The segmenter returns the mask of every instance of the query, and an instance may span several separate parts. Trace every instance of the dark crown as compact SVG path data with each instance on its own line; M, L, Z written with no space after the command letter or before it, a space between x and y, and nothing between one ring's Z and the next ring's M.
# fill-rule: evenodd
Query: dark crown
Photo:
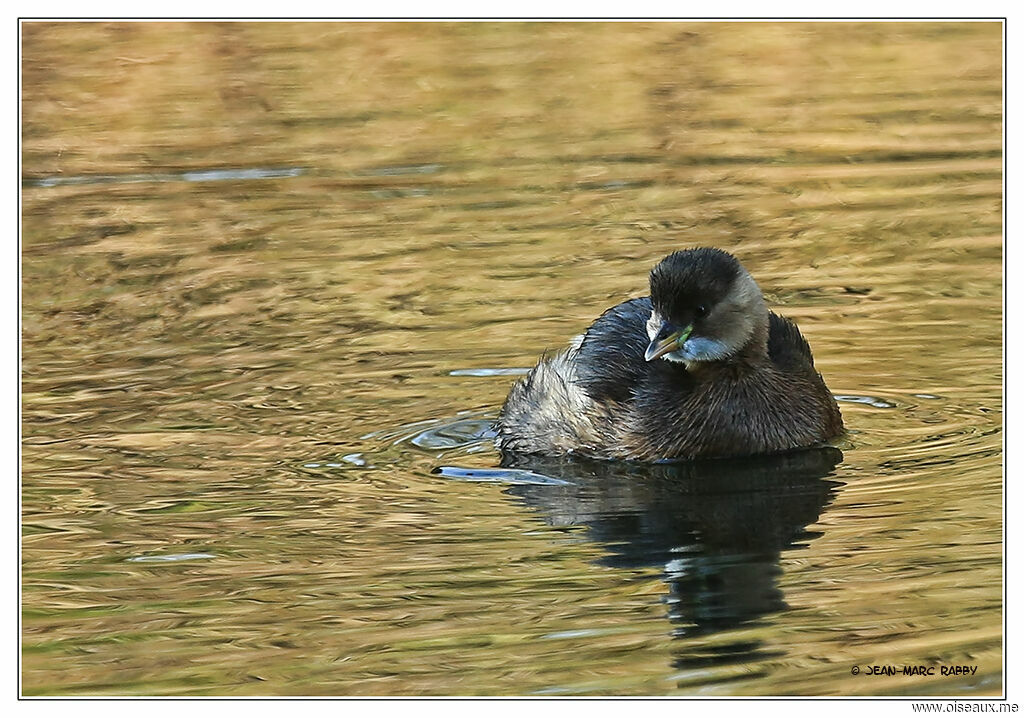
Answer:
M650 288L652 304L664 318L688 314L698 305L713 305L725 297L742 270L740 263L730 253L714 248L696 248L671 253L653 268L650 274Z

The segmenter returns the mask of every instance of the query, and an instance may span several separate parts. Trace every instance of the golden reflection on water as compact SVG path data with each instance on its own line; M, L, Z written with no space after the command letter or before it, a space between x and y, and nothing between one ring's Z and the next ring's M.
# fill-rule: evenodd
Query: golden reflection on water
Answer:
M26 694L483 694L997 694L1001 693L1002 400L1002 44L998 23L24 23L23 39L23 689ZM880 403L842 402L850 441L832 479L843 483L799 541L775 558L785 609L715 634L671 637L661 565L619 569L601 563L607 549L577 528L557 527L492 484L456 482L430 473L439 463L494 467L494 451L426 451L378 434L415 422L495 415L511 378L451 375L455 370L524 367L580 331L608 305L644 293L648 267L673 248L716 245L739 255L780 312L800 322L832 391ZM977 664L974 678L855 677L851 664ZM680 656L717 655L749 643L763 647L755 658L680 670ZM226 179L185 173L249 168L285 170L283 176Z

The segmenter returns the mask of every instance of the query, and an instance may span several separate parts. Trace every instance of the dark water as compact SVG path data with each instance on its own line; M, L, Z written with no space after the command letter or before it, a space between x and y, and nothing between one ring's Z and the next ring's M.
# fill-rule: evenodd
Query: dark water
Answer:
M994 695L1002 693L1002 39L998 23L294 24L23 24L22 425L22 692L37 695ZM800 323L850 429L840 448L759 461L644 467L554 462L501 468L486 432L516 372L579 332L608 305L644 293L648 268L670 250L700 244L734 251L757 278L774 308ZM973 676L867 676L867 665L974 665Z

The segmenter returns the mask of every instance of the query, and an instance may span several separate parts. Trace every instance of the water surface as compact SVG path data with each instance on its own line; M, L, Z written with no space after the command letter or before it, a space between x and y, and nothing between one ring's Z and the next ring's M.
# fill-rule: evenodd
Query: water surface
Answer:
M652 23L622 24L24 23L23 27L22 411L22 692L34 695L995 695L1002 694L1002 28L996 23ZM838 450L735 465L652 468L568 463L502 467L486 432L516 374L581 331L607 306L646 292L646 271L670 250L713 244L739 255L777 311L799 322L850 429ZM854 665L975 665L973 676L853 675Z

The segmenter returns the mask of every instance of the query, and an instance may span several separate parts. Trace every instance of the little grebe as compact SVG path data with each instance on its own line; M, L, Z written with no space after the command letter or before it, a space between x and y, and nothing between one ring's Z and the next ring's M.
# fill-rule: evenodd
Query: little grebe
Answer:
M819 444L840 434L844 427L836 402L814 367L810 348L794 323L769 311L756 282L733 256L719 249L701 248L675 252L664 259L650 272L650 296L626 301L606 311L564 353L543 360L513 386L499 415L496 443L504 453L553 455L576 454L597 458L649 461L768 454Z

